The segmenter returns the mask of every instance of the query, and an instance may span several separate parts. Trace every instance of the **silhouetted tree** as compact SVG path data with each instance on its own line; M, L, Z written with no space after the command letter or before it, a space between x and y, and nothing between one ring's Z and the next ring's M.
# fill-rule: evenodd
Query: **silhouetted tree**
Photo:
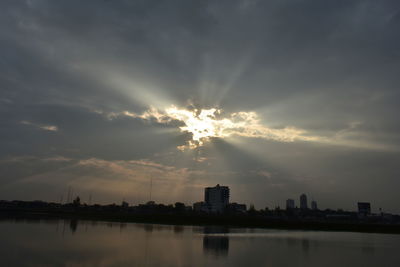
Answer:
M80 202L80 197L78 196L77 195L76 199L73 200L73 205L78 207L78 205L79 207L81 203Z
M184 203L178 202L176 202L175 205L175 210L179 212L183 212L185 210L185 206Z

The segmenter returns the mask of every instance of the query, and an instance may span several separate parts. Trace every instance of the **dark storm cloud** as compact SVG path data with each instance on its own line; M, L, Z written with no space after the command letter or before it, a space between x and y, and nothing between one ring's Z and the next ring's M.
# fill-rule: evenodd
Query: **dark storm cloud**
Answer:
M399 200L393 189L397 186L400 139L399 107L400 5L397 1L123 1L9 1L0 2L0 155L5 161L15 157L29 158L25 165L2 163L1 183L51 171L55 175L64 169L59 166L30 158L67 157L63 164L94 158L104 165L106 161L148 159L172 166L194 170L209 170L209 175L198 176L191 182L221 180L233 186L247 202L254 196L259 206L280 202L283 195L291 197L308 190L326 206L352 207L352 203L359 199L375 200L393 210L399 209L393 203ZM141 113L151 105L161 104L184 106L191 102L200 107L213 107L217 105L228 112L255 110L270 127L294 126L306 130L311 135L340 139L347 144L362 143L364 148L324 144L296 143L286 144L262 140L245 140L236 144L215 141L213 145L196 152L180 152L175 149L191 136L177 132L176 125L149 123L139 119L120 117L111 118L106 115L126 110ZM57 131L43 130L47 126L57 127ZM345 194L340 203L334 195Z

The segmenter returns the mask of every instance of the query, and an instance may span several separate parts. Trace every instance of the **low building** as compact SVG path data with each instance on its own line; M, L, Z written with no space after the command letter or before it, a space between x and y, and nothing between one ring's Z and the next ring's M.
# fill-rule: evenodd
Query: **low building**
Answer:
M311 203L311 209L314 210L318 210L317 203L317 202L313 200Z
M367 215L371 214L371 206L369 202L358 202L358 213L361 215Z
M287 210L292 209L296 208L295 207L295 201L292 199L287 199L286 202L286 208Z
M197 202L193 204L193 211L198 212L203 212L208 213L210 212L210 208L209 205L208 205L204 202Z
M227 205L227 209L229 212L240 213L245 213L247 211L247 207L246 204L230 203Z

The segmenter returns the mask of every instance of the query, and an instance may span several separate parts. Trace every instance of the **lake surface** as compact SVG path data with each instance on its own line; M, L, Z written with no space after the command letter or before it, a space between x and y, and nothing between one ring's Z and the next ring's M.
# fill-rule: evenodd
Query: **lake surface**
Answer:
M400 266L400 235L339 232L296 231L263 229L246 229L215 227L178 226L147 224L98 222L69 220L35 221L10 221L0 221L0 266L247 266L371 266Z

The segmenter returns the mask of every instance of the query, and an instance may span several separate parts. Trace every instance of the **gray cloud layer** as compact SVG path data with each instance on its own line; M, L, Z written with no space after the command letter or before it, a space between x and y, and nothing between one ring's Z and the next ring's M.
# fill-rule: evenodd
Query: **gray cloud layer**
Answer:
M103 199L121 201L117 190L122 176L135 171L144 173L128 162L143 160L186 171L181 178L176 171L166 176L188 186L224 183L231 185L236 201L255 202L258 207L282 204L286 197L295 197L304 191L319 201L321 207L354 208L357 200L372 201L373 206L399 212L399 197L394 188L399 187L400 111L400 77L400 3L396 1L52 1L10 1L0 2L0 159L0 182L14 187L5 197L57 199L71 182L79 193L79 179L84 184L95 183L99 172L111 164L128 164L129 173L121 174L110 168L107 177L100 177L98 181L108 179L116 187ZM120 117L111 120L103 114L127 110L140 114L152 105L158 108L173 104L182 107L194 105L200 108L220 107L227 112L255 111L269 127L282 128L289 126L304 129L312 135L344 140L348 144L361 143L365 146L314 144L305 142L281 143L268 140L237 138L233 140L214 140L197 151L180 152L175 149L190 139L190 135L180 132L174 124L149 123L138 118ZM163 189L159 193L159 201L195 200L180 191L171 198ZM49 163L45 159L62 157L69 160ZM90 170L78 163L91 160ZM133 185L132 196L141 191ZM57 188L53 196L46 188ZM54 181L43 183L50 175ZM42 127L56 127L49 131ZM7 189L0 189L4 196Z

